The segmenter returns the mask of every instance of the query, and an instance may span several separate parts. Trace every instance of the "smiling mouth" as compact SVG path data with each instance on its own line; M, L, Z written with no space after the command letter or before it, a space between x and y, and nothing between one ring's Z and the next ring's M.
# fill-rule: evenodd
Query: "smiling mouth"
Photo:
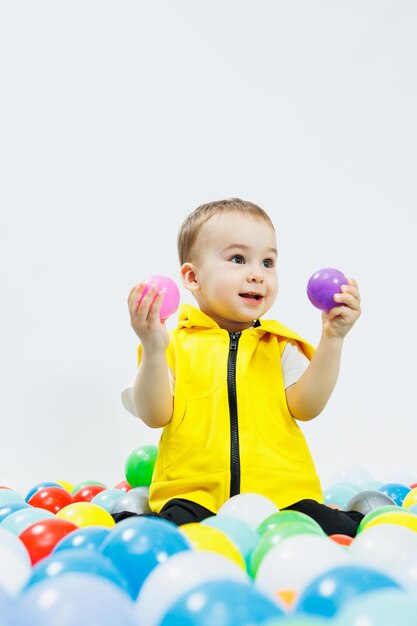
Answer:
M241 297L252 300L254 300L258 301L263 299L263 297L261 294L251 293L241 293L240 296Z

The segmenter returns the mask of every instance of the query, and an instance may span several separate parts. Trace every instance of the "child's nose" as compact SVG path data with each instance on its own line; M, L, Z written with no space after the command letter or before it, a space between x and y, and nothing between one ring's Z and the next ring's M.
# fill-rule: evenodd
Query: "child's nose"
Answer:
M255 283L262 283L263 281L263 276L261 272L257 271L251 271L248 277L248 282Z

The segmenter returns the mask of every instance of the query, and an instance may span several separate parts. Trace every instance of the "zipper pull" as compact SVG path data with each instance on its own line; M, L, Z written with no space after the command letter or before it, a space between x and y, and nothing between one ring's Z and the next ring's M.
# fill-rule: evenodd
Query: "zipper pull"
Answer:
M230 350L237 350L238 340L240 336L240 332L236 333L230 333Z

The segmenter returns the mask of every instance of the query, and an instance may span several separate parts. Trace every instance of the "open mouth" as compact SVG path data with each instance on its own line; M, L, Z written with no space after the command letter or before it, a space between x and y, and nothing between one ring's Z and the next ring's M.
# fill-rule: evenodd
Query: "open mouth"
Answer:
M258 301L263 299L263 296L259 294L255 293L241 293L240 296L247 299L252 300Z

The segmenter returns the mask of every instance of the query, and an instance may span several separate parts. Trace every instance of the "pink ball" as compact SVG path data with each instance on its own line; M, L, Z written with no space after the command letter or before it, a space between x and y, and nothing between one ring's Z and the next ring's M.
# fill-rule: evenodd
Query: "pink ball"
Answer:
M163 292L164 295L160 312L160 319L162 320L167 318L175 312L179 305L180 299L180 293L177 285L170 277L163 275L151 275L144 281L146 285L141 298L142 299L154 284L157 285L158 289Z

